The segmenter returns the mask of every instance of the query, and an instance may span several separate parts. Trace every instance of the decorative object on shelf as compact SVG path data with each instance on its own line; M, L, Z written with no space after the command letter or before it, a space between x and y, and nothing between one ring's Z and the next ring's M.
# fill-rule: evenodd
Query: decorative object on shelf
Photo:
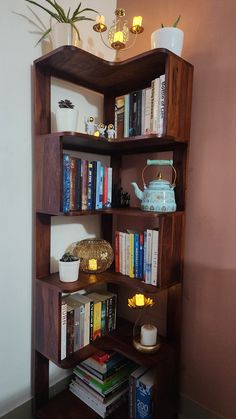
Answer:
M74 109L74 106L70 100L66 99L64 100L60 100L58 103L59 107L60 108L56 110L56 121L57 129L59 132L64 131L70 131L72 132L77 131L78 115L78 110Z
M99 13L95 10L87 7L81 10L81 1L73 13L70 8L66 11L54 0L44 0L43 4L48 3L52 9L48 9L43 5L38 2L31 0L25 0L26 2L34 5L42 9L49 14L51 19L55 19L56 23L68 24L74 31L76 33L77 37L76 36L77 41L80 40L79 28L75 25L82 20L94 21L95 19L87 17L83 14L86 12ZM53 25L50 26L42 35L38 42L38 43L48 36L51 31L53 36L55 34L55 40L56 44L52 46L55 48L62 45L72 45L73 39L72 34L72 30L68 32L68 29L66 29L66 39L62 35L65 25L59 28L53 29Z
M151 324L149 320L151 316L146 311L154 305L154 300L146 297L142 294L135 294L132 298L128 299L128 307L134 309L138 310L138 315L133 328L133 344L136 349L142 352L150 353L159 350L160 346L160 342L157 333L157 329L155 325Z
M124 191L122 187L118 188L117 185L114 185L112 192L112 207L117 208L126 208L130 206L130 195L129 193Z
M100 138L101 137L105 137L105 135L107 127L104 123L101 123L97 124L97 129L99 133Z
M72 254L80 259L80 269L84 272L92 274L104 272L106 270L110 267L113 261L114 257L114 253L110 243L103 239L97 239L94 238L90 239L86 239L72 244L68 249Z
M160 28L154 31L151 35L151 47L152 49L157 48L165 48L171 51L180 56L181 56L183 45L184 37L184 33L181 29L177 28L180 18L180 14L172 26L168 27L164 27L163 23Z
M95 123L95 118L91 116L87 118L85 118L85 125L86 133L89 135L95 135L96 124Z
M176 211L176 204L175 199L174 188L176 184L176 171L173 165L173 160L149 160L148 158L147 163L142 172L142 178L144 189L142 192L134 181L130 184L134 187L135 194L137 198L141 200L141 209L144 211L167 212L172 212ZM174 179L172 185L169 181L162 179L161 173L158 174L157 179L151 181L147 187L144 180L144 172L147 167L152 165L164 166L171 166L174 172Z
M109 125L108 123L107 130L107 138L110 139L114 139L116 134L114 127L114 125L110 123Z
M78 280L79 273L80 261L78 257L71 254L72 253L66 252L59 261L59 275L60 281L65 282L74 282Z
M97 16L96 23L93 27L94 30L100 34L103 44L109 48L117 50L125 50L133 46L136 40L138 34L142 33L144 29L142 25L142 16L135 16L133 19L132 25L129 29L128 22L125 18L125 10L122 8L117 8L115 11L115 18L111 26L108 31L108 38L105 42L103 34L107 29L107 27L105 24L105 17L102 15ZM134 35L133 39L131 43L129 43L129 33L133 33L131 34Z

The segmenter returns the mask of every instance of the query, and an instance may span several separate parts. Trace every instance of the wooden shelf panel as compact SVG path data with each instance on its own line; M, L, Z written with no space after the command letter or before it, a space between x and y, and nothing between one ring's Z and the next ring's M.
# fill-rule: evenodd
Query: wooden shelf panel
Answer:
M116 284L121 286L126 287L136 292L142 292L146 294L158 294L162 290L174 285L179 282L173 282L168 286L164 287L161 289L156 286L146 284L138 279L129 277L115 272L111 270L108 270L104 272L99 274L87 274L80 271L78 281L67 283L61 282L59 278L59 274L57 273L52 274L44 278L38 278L38 280L49 287L56 289L60 293L71 293L75 292L95 286L100 284L107 283Z
M36 419L98 419L98 415L77 397L68 390L59 394L42 407L36 412ZM109 416L110 419L120 419L121 417L126 418L127 416L128 407L126 403L124 405L118 408L114 413Z

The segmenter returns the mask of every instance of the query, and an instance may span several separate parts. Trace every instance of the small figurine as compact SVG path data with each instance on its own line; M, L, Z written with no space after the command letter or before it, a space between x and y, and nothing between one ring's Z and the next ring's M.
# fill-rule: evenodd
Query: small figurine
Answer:
M90 117L86 119L85 118L86 131L88 135L94 135L95 129L95 121L94 117Z
M109 125L108 123L107 132L108 139L114 139L115 137L116 132L115 134L115 132L114 125L110 123Z
M99 136L104 137L105 137L105 134L107 126L102 123L100 123L97 125L97 129L99 133Z

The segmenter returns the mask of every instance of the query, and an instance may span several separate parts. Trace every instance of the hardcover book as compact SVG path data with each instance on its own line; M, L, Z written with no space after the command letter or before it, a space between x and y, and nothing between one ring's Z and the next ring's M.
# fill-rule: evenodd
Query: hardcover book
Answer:
M135 419L149 419L153 418L153 392L155 380L155 370L150 369L136 380L136 402L135 415Z

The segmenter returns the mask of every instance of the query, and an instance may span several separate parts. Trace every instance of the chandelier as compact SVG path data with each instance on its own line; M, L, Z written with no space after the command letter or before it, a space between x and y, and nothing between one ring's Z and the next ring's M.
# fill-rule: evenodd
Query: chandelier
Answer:
M111 27L108 29L105 23L105 17L102 15L98 15L96 18L96 23L93 27L94 30L100 34L103 44L109 48L116 50L122 50L127 49L133 46L136 40L138 34L142 33L144 29L142 25L142 16L137 16L133 17L132 27L128 27L128 22L125 18L125 10L122 8L117 8L115 11L115 18ZM104 40L104 32L108 30L108 39ZM129 41L130 32L133 39Z

